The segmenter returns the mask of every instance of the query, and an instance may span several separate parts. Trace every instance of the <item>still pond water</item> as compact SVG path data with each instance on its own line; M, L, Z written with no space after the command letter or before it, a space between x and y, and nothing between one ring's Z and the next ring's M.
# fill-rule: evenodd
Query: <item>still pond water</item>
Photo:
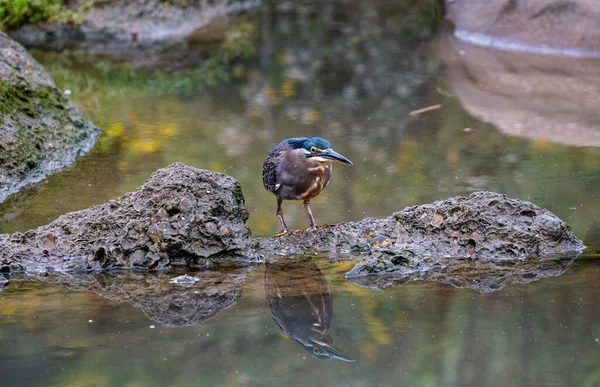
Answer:
M600 149L598 142L587 144L581 134L553 131L551 123L564 121L565 113L551 106L557 100L528 86L520 89L519 69L532 79L541 73L528 73L527 61L518 60L510 72L478 81L490 84L474 94L471 81L487 64L458 63L446 39L423 36L407 41L392 35L363 36L349 27L336 34L327 49L309 42L277 46L270 64L250 63L233 69L234 83L217 89L198 87L192 74L181 78L87 62L76 54L36 54L61 88L71 90L71 99L103 130L95 149L72 166L15 195L0 205L0 233L22 231L45 224L62 214L107 201L139 187L152 172L175 161L230 174L242 182L253 235L268 236L278 231L274 198L262 188L261 169L264 156L273 144L287 137L320 135L330 140L336 150L354 161L354 166L336 165L331 185L314 201L313 210L318 223L360 220L367 216L384 217L405 207L481 190L493 190L546 207L571 224L576 235L591 247L575 261L539 280L483 292L432 281L412 281L377 292L343 280L349 265L332 263L321 257L301 257L252 269L191 273L202 280L186 287L168 282L175 274L104 274L86 277L29 279L14 277L0 294L0 384L10 386L264 386L297 385L388 386L600 386ZM324 329L318 339L337 350L339 359L322 360L303 347L314 334L314 323ZM531 113L535 134L510 135L511 117ZM284 209L289 226L304 227L308 224L301 204L285 202ZM575 128L590 124L584 101L566 115ZM495 79L517 78L508 92L500 93ZM309 39L290 24L276 34ZM441 108L413 116L410 111L439 103ZM336 45L342 45L349 57L336 63ZM567 76L584 83L571 63ZM377 37L370 50L352 48ZM544 77L565 76L565 71L543 72ZM549 109L535 112L535 101ZM471 74L459 73L467 66Z

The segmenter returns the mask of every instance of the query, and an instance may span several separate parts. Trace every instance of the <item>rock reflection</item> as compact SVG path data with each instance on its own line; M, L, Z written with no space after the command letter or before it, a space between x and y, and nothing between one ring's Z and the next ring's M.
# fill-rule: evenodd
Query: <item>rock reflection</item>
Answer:
M378 275L350 278L350 281L360 286L375 290L380 290L418 280L439 282L451 285L457 288L467 288L482 293L490 293L501 289L509 285L524 284L537 281L544 278L559 276L565 272L578 256L574 255L555 259L498 260L481 259L477 260L464 260L442 259L436 260L436 263L425 270L418 270L408 271L402 274Z
M597 113L597 109L600 98L600 59L581 59L562 57L551 57L502 51L478 47L459 42L456 38L448 36L444 41L443 57L448 69L448 76L451 87L465 109L474 116L497 127L502 133L538 140L544 140L574 146L600 146L600 119Z
M334 345L330 334L333 315L333 301L331 291L325 278L311 257L307 256L299 256L292 258L282 258L276 261L266 262L265 279L265 293L267 302L271 310L272 317L281 332L298 343L315 358L325 360L330 358L351 362L355 361Z
M196 325L215 316L218 312L237 303L241 296L242 287L247 278L248 270L205 271L187 273L198 280L194 283L184 285L170 282L179 274L122 272L92 273L66 273L52 272L46 275L11 275L10 282L35 280L46 283L60 284L69 289L82 292L94 292L104 298L117 302L126 302L137 308L141 309L148 318L159 325L171 327Z

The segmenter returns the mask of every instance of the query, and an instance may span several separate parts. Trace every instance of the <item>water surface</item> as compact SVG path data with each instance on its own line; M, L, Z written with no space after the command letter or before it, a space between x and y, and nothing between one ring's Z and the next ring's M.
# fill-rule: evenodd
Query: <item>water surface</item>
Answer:
M182 297L173 297L170 305L157 297L157 308L129 304L137 299L133 291L127 302L116 302L92 292L78 292L62 286L34 281L14 281L1 293L0 340L3 349L0 361L4 384L9 385L55 386L75 385L90 386L156 386L221 385L276 386L284 384L373 386L378 385L465 386L596 386L600 381L598 358L600 351L600 310L596 307L600 294L600 259L578 259L563 275L486 294L438 283L417 281L383 291L372 291L344 281L341 276L345 268L316 258L317 271L311 270L303 286L295 282L295 295L285 292L277 309L272 309L266 299L264 266L250 272L239 302L217 313L215 317L191 326L165 326L177 321L166 317L186 313ZM332 342L356 362L316 359L280 329L282 321L297 332L310 330L311 326L300 326L313 320L300 299L309 295L316 304L329 289L333 308L329 316ZM191 290L173 285L173 292L203 291L200 282ZM153 314L146 311L162 308L162 313ZM287 264L291 277L298 274ZM174 312L176 305L183 305L182 310Z
M332 264L318 256L288 289L282 308L264 282L271 276L269 266L230 272L194 273L202 279L190 289L168 284L171 274L136 274L123 280L108 274L72 280L13 278L0 294L0 375L6 385L69 386L305 385L536 386L600 386L600 288L600 217L600 149L594 141L596 120L588 118L598 96L591 85L582 95L573 89L536 90L535 85L569 84L562 77L593 85L597 62L571 62L549 70L519 58L483 54L498 61L483 64L471 49L457 49L430 29L379 20L405 17L381 8L362 13L350 10L259 18L273 37L264 41L256 59L231 68L232 83L206 88L191 71L174 75L116 67L69 52L59 54L35 53L54 79L103 131L95 148L72 166L15 195L0 205L0 233L23 231L46 224L62 214L105 202L137 188L157 169L176 161L230 174L241 182L250 214L249 225L254 235L269 236L278 231L274 197L263 189L260 175L265 154L276 142L287 137L320 135L330 140L336 150L355 162L353 166L335 165L332 183L311 205L319 224L386 216L405 207L481 190L495 191L538 204L570 223L576 235L590 247L587 254L548 278L483 293L438 282L412 281L378 292L343 280L350 264ZM355 362L319 359L301 345L302 324L314 324L306 297L316 305L323 305L320 322L334 345ZM285 202L284 209L290 227L305 227L308 222L300 203ZM482 70L500 63L502 72L488 78ZM439 104L441 108L413 116L410 111ZM572 131L551 131L553 122Z

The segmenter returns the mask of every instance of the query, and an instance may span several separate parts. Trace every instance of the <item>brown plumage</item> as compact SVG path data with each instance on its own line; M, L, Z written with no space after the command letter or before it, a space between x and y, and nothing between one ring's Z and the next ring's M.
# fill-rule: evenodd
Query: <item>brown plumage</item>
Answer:
M291 138L282 141L270 150L263 165L263 184L266 190L276 195L278 205L277 212L282 228L282 234L290 231L284 220L281 206L282 200L302 200L310 221L309 232L317 228L309 204L310 200L318 195L327 185L331 177L332 162L337 161L347 164L352 164L348 159L332 150L331 145L328 141L319 137L311 138Z

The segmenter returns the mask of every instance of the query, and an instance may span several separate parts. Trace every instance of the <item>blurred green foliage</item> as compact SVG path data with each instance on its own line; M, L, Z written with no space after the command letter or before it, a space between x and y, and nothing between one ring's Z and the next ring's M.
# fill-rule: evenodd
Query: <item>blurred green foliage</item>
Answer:
M78 2L75 7L67 7L67 4L62 0L0 0L0 30L6 30L15 29L25 24L32 23L43 23L49 21L56 21L61 23L80 24L84 13L98 3L111 0L89 0Z
M237 80L243 80L247 70L251 65L255 57L259 36L256 21L246 21L234 25L229 29L224 40L221 45L206 62L200 67L170 72L165 72L160 70L150 71L137 70L126 65L119 65L103 60L92 60L81 52L69 53L44 52L33 50L34 55L46 62L51 62L53 78L56 82L67 84L84 92L88 91L92 92L106 82L114 86L108 92L122 93L125 89L130 93L138 96L139 92L156 96L188 95L199 91L208 86L214 86L220 83L228 83ZM85 68L85 72L71 72L74 62L78 67Z
M59 14L63 5L63 0L0 0L0 28L4 30L7 29L13 29L27 23L37 23L44 22Z
M211 86L216 84L220 81L230 81L232 77L233 67L235 63L253 58L256 52L257 43L259 38L258 30L256 22L248 21L233 26L228 30L224 41L218 50L207 62L202 68L195 70L200 80L204 83Z

